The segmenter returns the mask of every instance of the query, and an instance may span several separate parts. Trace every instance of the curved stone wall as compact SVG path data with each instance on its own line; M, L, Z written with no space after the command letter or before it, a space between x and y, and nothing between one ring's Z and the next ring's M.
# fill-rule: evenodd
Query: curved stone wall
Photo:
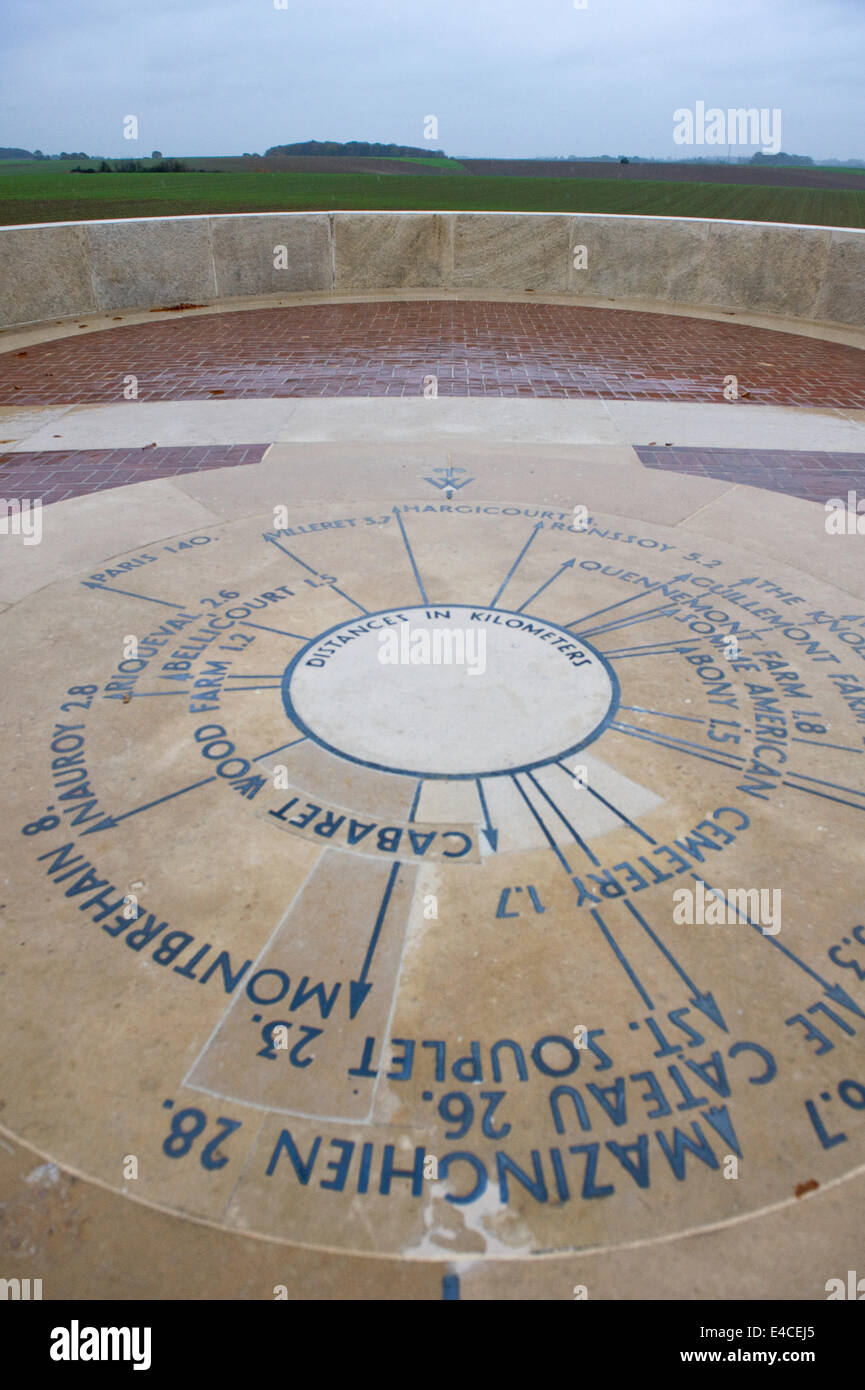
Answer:
M402 290L489 291L646 301L723 311L769 314L792 320L844 326L865 324L865 231L781 224L583 214L372 212L225 215L46 224L0 228L0 328L116 311L208 305L253 296L316 292L328 294Z

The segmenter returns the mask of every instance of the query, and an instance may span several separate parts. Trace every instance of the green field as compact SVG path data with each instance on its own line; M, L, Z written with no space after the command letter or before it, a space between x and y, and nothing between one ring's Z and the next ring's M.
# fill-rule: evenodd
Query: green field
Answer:
M321 210L442 210L584 212L771 221L865 228L865 191L763 187L716 183L679 183L645 180L511 178L454 173L442 178L411 174L246 172L206 172L182 174L70 174L71 163L36 163L0 162L0 224L11 224L191 214Z
M426 157L396 156L392 162L427 165L444 169L448 172L465 172L465 166L458 161L447 157Z

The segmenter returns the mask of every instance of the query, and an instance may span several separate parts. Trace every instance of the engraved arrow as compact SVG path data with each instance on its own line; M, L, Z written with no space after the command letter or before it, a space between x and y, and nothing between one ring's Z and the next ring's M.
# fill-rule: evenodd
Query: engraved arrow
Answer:
M571 568L575 565L577 559L573 558L568 561L563 563L557 572L553 575L532 594L521 606L514 611L521 612L562 574L566 569Z
M831 999L847 1008L861 1018L865 1018L865 1014L839 984L829 984L821 975L799 958L788 948L771 935L764 933L761 924L752 922L746 914L741 914L735 905L733 909L740 920L744 919L749 925L767 939L773 947L779 950L798 967L817 981ZM728 909L731 905L722 891L714 888L697 874L692 872L691 876L714 896L724 902Z
M330 588L363 613L368 614L369 610L340 589L332 579L318 571L280 544L276 537L268 533L262 533L262 537L265 541L274 545L284 554L293 560L318 578L323 580L326 586Z
M367 977L378 942L391 896L401 864L397 861L392 867L368 945L359 977L349 982L350 1007L350 1017L354 1020L373 986L368 982Z
M486 800L483 790L481 779L477 777L476 784L485 821L484 825L481 829L494 853L497 851L498 843L498 836L499 832L492 825Z
M523 547L504 579L489 607L493 609L497 606L498 601L523 559L529 548L539 531L543 529L543 522L538 522L534 527L528 540Z
M638 911L626 900L625 905L692 992L689 1002L711 1019L717 1026L725 1032L729 1031L721 1013L711 993L701 991L690 978L687 973Z

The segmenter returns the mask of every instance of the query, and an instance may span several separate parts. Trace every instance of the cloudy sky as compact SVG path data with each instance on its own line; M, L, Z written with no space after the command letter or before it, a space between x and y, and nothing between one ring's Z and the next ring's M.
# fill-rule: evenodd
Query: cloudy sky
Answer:
M781 108L783 150L815 157L865 158L865 102L862 77L865 54L865 0L589 0L582 10L571 0L138 0L0 0L3 78L0 87L0 145L130 156L159 150L174 155L239 154L301 139L359 139L441 147L453 155L518 157L578 154L712 155L713 147L688 149L673 143L673 110L695 106ZM139 142L123 139L123 119L138 116ZM435 115L439 140L424 141L424 119Z

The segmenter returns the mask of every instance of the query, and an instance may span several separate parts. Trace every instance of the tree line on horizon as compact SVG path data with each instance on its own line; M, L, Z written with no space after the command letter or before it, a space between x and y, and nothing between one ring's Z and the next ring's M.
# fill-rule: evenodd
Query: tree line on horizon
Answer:
M385 144L362 141L339 142L312 140L270 147L265 151L266 155L327 156L376 157L382 158L447 157L444 151L396 144Z
M825 166L859 168L865 167L863 159L824 159L817 161L809 156L781 152L773 155L758 151L749 156L738 156L725 160L721 157L699 156L671 159L633 155L628 157L605 155L562 155L521 157L527 162L621 162L647 164L666 163L729 163L742 165L787 166L813 166L818 163ZM345 156L375 158L450 158L443 150L363 141L338 142L312 140L273 146L266 150L266 155L317 156ZM162 162L157 166L144 164L139 160L114 161L110 164L105 157L77 151L46 154L39 150L30 151L19 147L0 147L0 161L102 160L101 172L188 172L188 167L175 160L164 160L160 151L154 151L150 159ZM261 158L244 152L243 158ZM72 172L92 172L81 169ZM464 155L464 159L476 157Z

